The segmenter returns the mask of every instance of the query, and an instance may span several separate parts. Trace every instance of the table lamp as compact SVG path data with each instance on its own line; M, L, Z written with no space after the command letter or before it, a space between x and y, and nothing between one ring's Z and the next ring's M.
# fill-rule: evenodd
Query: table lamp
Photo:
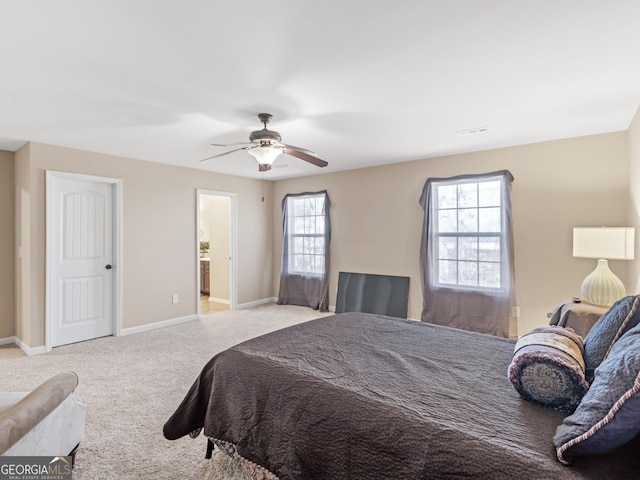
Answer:
M625 288L622 282L610 269L608 265L608 260L634 260L634 245L635 229L626 227L597 227L593 228L575 227L573 231L573 257L594 258L598 259L597 268L583 280L581 290L582 297L588 302L597 305L610 306L619 299L625 296Z

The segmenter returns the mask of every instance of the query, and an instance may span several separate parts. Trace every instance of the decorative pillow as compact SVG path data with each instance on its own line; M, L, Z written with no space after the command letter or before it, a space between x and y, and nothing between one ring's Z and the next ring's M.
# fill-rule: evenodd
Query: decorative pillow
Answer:
M520 338L516 344L514 355L508 370L508 377L516 390L524 399L540 405L563 411L573 411L589 387L584 377L583 344L582 338L571 329L557 326L536 328Z
M640 324L625 334L615 343L606 359L596 368L593 383L573 414L565 418L557 430L553 440L557 450L557 457L562 462L568 465L572 456L599 454L605 453L633 439L640 431Z
M585 377L590 384L593 379L594 370L600 365L615 342L626 332L640 323L640 295L624 297L612 305L593 326L585 337L584 342Z

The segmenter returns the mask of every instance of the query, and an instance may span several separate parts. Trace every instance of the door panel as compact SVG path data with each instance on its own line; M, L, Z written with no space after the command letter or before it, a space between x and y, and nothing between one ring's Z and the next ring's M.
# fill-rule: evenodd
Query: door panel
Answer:
M62 313L61 318L65 328L75 324L81 324L82 322L99 320L105 316L102 291L104 291L104 284L102 275L93 277L80 277L72 279L63 279L61 283L62 291Z
M52 268L51 297L51 346L57 346L113 334L113 284L111 264L113 256L112 238L113 226L113 194L111 184L89 180L55 177L52 182L51 211L51 255L50 264Z

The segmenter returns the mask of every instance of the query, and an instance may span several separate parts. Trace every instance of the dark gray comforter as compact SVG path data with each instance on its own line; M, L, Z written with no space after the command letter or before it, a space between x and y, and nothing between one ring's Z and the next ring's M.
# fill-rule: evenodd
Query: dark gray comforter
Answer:
M552 437L561 419L557 414L522 400L507 379L506 371L513 353L514 341L428 324L366 314L346 313L314 320L255 338L222 352L207 363L180 406L163 427L166 439L176 439L202 428L206 436L235 444L239 455L268 469L282 479L371 479L508 478L545 479L595 478L599 479L634 478L640 470L637 440L615 453L606 456L577 458L569 468L556 460Z

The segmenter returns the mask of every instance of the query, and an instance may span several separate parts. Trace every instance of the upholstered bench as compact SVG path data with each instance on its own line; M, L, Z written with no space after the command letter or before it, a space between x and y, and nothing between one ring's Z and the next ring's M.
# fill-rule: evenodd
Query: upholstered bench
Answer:
M72 372L65 372L54 376L30 392L18 392L0 393L0 456L71 456L74 463L77 448L84 435L86 412L85 406L77 401L74 391L78 383L78 376Z

